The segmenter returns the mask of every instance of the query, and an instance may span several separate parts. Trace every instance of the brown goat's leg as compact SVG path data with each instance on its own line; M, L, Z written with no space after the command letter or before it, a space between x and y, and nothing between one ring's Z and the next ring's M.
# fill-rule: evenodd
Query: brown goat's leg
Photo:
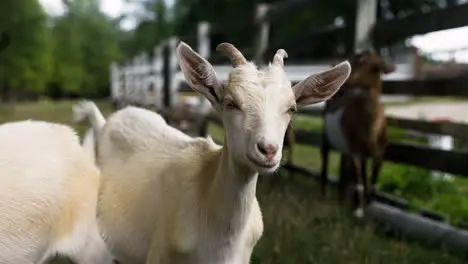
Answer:
M366 203L368 199L368 187L367 168L367 161L366 157L361 157L361 161L360 159L361 165L361 174L358 176L361 177L361 181L363 188L364 194L366 201L365 199Z
M354 214L357 218L361 218L364 216L365 198L364 188L362 180L362 170L364 169L361 165L361 161L362 157L361 156L353 155L352 157L355 170L355 177L356 181L355 190L357 197L357 206L354 212Z
M327 193L328 177L328 158L330 150L330 147L326 133L323 130L322 135L322 142L320 150L321 150L322 167L321 170L321 187L322 197L326 197Z
M374 156L372 159L372 170L370 186L369 194L371 199L374 196L375 192L375 184L377 183L379 174L380 172L383 161L383 154L381 154Z

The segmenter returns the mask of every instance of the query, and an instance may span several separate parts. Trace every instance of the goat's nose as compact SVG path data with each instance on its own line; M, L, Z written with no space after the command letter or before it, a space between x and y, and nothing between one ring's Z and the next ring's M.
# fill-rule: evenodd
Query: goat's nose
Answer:
M278 146L273 144L257 143L256 145L260 153L270 160L274 157L278 150Z

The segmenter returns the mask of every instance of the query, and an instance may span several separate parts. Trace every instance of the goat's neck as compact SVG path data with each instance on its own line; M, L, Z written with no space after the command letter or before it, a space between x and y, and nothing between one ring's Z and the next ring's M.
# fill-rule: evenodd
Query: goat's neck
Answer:
M379 80L375 82L375 86L370 88L369 90L370 93L369 108L375 118L375 115L379 106L380 102L381 89L381 81Z
M258 177L258 173L246 166L234 160L229 152L227 143L225 145L219 155L217 170L209 191L209 199L210 203L209 214L214 225L225 231L232 232L240 231L247 221L256 193L256 186Z
M377 80L371 85L369 84L367 85L351 84L351 86L355 86L354 89L358 88L359 89L363 89L367 94L368 92L368 99L364 100L360 99L357 99L356 103L360 105L357 106L363 109L368 109L365 111L369 111L369 114L373 115L377 110L378 107L380 103L381 85L381 81Z

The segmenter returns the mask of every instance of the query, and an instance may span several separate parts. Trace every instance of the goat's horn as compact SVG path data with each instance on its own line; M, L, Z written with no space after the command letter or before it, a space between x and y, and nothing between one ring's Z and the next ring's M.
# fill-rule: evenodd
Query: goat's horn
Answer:
M229 43L223 42L216 47L216 50L223 53L223 54L229 58L233 67L236 67L240 65L244 65L248 62L247 61L241 52L233 45Z
M284 58L288 58L288 56L287 52L283 49L278 49L275 55L274 56L273 60L273 64L284 67Z

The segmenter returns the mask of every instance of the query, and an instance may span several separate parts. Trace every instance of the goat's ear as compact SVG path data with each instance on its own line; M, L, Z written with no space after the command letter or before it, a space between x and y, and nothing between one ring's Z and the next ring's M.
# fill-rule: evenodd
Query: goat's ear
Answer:
M334 95L340 88L342 86L349 76L351 71L351 66L347 60L327 70L317 73L313 74L304 80L293 86L293 90L295 95L296 101L298 105L307 105L317 103L328 99Z
M177 48L177 53L179 57L179 65L189 86L196 91L208 99L211 103L214 106L220 102L221 92L223 85L219 78L217 76L211 64L205 59L193 50L190 46L183 42L180 42Z

